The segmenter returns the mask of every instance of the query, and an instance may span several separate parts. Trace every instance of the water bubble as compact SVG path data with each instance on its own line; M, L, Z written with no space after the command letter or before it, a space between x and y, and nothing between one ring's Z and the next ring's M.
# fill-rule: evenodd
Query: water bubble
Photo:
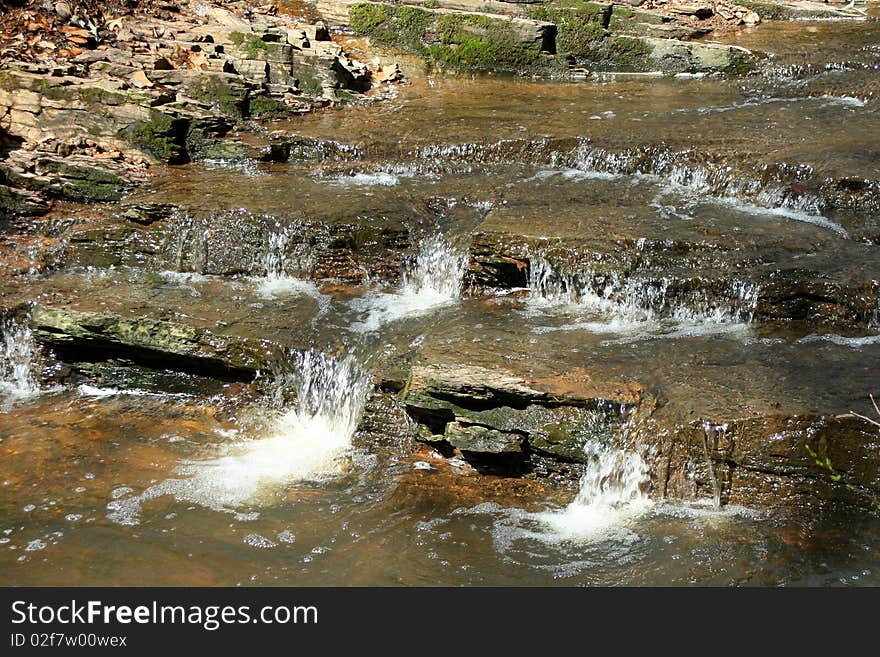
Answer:
M117 500L133 492L134 489L126 486L122 486L112 490L110 495L112 499Z
M283 530L276 535L276 537L280 542L290 544L295 542L296 538L292 532L288 530Z
M264 549L277 547L277 543L259 534L249 534L242 539L244 543L252 547Z

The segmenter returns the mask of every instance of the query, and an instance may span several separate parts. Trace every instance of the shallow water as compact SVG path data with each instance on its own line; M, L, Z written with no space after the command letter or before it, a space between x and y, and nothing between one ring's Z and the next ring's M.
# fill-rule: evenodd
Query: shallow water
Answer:
M830 416L871 409L865 395L877 387L880 346L876 284L862 286L865 321L845 326L761 319L770 271L805 270L827 284L880 279L877 214L869 203L843 203L822 191L824 179L878 179L877 23L760 26L725 38L756 49L776 51L760 77L735 80L603 75L576 83L434 75L415 80L388 103L313 115L273 127L348 145L318 162L191 165L169 172L129 200L178 203L184 210L166 225L121 239L110 234L98 248L71 238L59 257L63 264L2 285L6 299L180 322L221 335L270 340L291 350L288 360L250 386L108 363L85 380L58 387L50 376L36 384L39 356L26 331L5 325L0 383L0 569L5 583L97 585L470 585L880 585L880 521L875 513L834 506L755 508L656 499L645 489L646 464L637 453L586 444L591 464L564 486L549 480L480 474L465 462L408 439L409 420L373 387L394 374L395 362L499 367L533 381L567 376L639 383L665 400L657 416L689 422L702 417L749 418L765 414ZM466 261L484 246L531 263L518 286L486 291L469 274ZM782 162L801 176L793 183L762 168ZM674 159L705 151L712 168Z

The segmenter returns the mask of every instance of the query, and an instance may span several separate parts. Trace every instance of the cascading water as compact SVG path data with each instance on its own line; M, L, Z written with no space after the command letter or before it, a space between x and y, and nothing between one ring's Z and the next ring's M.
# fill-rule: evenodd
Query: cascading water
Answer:
M531 307L540 309L557 308L600 316L602 321L579 321L562 328L590 330L597 333L642 331L661 327L661 322L671 323L673 333L702 327L711 329L751 323L757 303L760 289L757 285L741 281L733 281L724 300L710 299L707 292L696 292L680 300L670 299L671 280L667 278L654 279L627 278L616 272L599 274L588 268L578 274L559 271L541 255L530 256L529 281Z
M123 524L137 524L143 502L167 495L220 511L233 511L245 505L258 505L280 488L295 482L320 480L341 473L340 459L350 448L371 384L371 378L352 356L331 356L315 351L295 352L291 358L290 369L275 375L270 401L273 410L259 437L235 442L225 447L223 455L207 460L185 462L176 470L183 477L167 480L149 488L137 496L112 501L108 506L110 519ZM286 408L285 393L292 389L296 391L296 402Z
M266 275L259 280L259 289L264 297L273 297L288 293L303 293L317 295L317 290L314 285L306 279L315 262L305 243L293 244L291 239L296 231L296 225L281 225L276 223L275 228L268 234L266 250L261 263Z
M377 331L382 325L402 318L421 314L459 298L469 257L439 233L421 240L416 258L404 267L401 290L396 294L380 293L368 294L352 303L357 310L366 311L366 319L354 325L355 329L367 332Z
M0 332L2 336L0 343L0 394L12 399L26 397L36 394L41 390L34 375L35 347L31 331L25 323L6 318L0 324Z
M584 447L588 460L587 469L581 480L577 497L563 510L537 514L536 519L550 528L551 533L545 536L545 540L586 540L600 538L605 531L619 525L643 512L651 503L646 491L650 469L638 453L608 447L595 440L589 440Z
M443 235L439 234L427 238L420 243L418 253L413 267L403 270L403 292L407 294L432 296L439 299L448 300L458 298L461 292L461 285L467 265L467 256L446 240Z
M581 274L560 273L541 256L530 257L530 297L535 303L546 305L577 306L585 310L608 316L621 325L647 322L653 320L666 305L669 282L666 278L655 282L623 278L617 273L599 275L589 270Z

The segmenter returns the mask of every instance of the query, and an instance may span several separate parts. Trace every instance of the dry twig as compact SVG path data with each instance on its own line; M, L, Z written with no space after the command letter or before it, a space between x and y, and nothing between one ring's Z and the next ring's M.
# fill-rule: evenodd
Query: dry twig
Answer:
M868 422L873 425L880 428L880 421L870 418L850 410L850 415L861 419ZM878 418L880 418L880 407L874 397L873 394L869 394L874 409L877 414Z

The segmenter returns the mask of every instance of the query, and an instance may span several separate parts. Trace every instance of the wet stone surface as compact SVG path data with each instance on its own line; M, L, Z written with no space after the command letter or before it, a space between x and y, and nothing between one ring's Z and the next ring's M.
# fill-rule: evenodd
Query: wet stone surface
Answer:
M121 201L98 206L58 206L40 218L18 216L0 223L2 334L0 338L0 565L15 584L86 584L764 584L877 584L880 435L850 411L873 418L880 354L876 65L876 21L740 31L728 40L777 52L748 78L596 76L575 83L485 77L419 76L386 103L275 122L279 132L242 137L259 158L172 167Z

